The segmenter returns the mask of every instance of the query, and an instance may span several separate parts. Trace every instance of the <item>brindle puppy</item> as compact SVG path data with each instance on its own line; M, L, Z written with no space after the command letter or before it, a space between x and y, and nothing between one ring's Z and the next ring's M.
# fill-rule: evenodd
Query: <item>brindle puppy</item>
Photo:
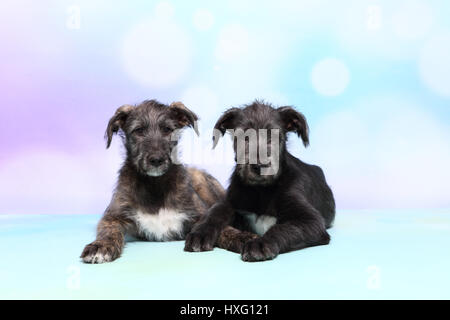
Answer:
M110 203L97 227L97 237L95 241L87 245L81 255L82 260L87 263L100 263L113 261L121 255L127 235L143 240L158 241L183 240L193 225L214 203L223 200L224 190L217 180L205 172L192 168L186 168L176 161L176 149L180 129L189 126L194 128L197 133L196 124L198 117L180 102L172 103L169 107L154 100L144 102L137 106L126 105L119 107L109 122L105 136L109 148L114 133L120 133L126 149L126 158L120 171L117 186ZM218 245L236 252L241 251L244 241L257 236L249 233L243 233L228 227L218 239Z
M332 192L326 182L324 174L320 167L307 164L291 155L286 148L287 133L292 131L301 137L305 146L309 143L307 122L303 115L290 107L274 108L269 104L257 101L243 108L231 108L216 123L215 141L228 130L234 130L234 147L237 159L243 159L237 148L237 132L259 132L264 129L271 133L278 133L273 136L270 134L259 136L252 141L257 145L252 148L250 140L244 137L243 162L238 161L232 175L225 199L212 207L186 238L185 251L202 251L211 250L221 231L229 224L241 230L254 231L261 236L246 243L241 252L243 261L261 261L275 258L280 253L329 243L330 237L326 229L332 226L335 214L335 204ZM270 155L263 162L261 150L266 150ZM252 152L259 153L254 156L255 162L248 161Z

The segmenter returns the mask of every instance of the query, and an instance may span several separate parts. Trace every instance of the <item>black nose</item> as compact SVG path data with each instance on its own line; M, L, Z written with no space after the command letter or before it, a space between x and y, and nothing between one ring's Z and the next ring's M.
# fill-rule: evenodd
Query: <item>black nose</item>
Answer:
M164 161L164 159L162 158L153 157L149 159L149 161L152 166L157 167L161 165Z
M261 174L260 173L261 166L258 164L252 164L250 167L253 173L257 174Z

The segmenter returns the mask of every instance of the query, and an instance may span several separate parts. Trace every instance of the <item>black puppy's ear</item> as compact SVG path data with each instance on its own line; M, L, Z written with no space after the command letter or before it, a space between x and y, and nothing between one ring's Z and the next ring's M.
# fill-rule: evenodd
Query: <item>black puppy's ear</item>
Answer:
M108 149L111 143L113 134L118 132L118 131L123 125L124 124L129 113L134 107L130 105L124 105L120 107L116 110L116 111L112 118L110 119L105 133L105 137L107 146Z
M214 127L213 138L213 149L215 148L219 141L220 137L224 135L227 129L234 129L236 126L238 118L242 110L238 108L231 108L223 113L223 115L219 118Z
M303 114L288 106L284 106L277 109L277 113L278 112L282 120L284 127L287 132L296 132L298 136L302 138L303 143L306 148L309 144L309 128L306 119Z
M199 135L198 126L197 127L198 116L184 105L183 103L179 102L174 102L169 106L172 117L177 121L181 129L182 128L188 126L192 127L197 135Z

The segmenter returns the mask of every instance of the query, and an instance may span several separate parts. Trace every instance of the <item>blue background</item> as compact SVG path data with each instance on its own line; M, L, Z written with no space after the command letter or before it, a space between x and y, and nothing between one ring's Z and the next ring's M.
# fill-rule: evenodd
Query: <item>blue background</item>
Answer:
M442 0L352 1L348 0L208 1L102 1L19 0L0 2L0 83L1 107L0 146L0 247L3 258L0 267L0 297L5 298L444 298L449 298L449 248L450 170L450 2ZM196 255L183 252L183 242L161 243L134 242L127 245L122 258L108 265L83 265L78 258L83 246L94 239L96 222L110 200L123 152L118 138L107 152L103 138L107 122L118 106L155 98L166 103L181 100L201 117L199 138L186 129L182 143L183 162L209 170L225 187L234 162L229 139L223 139L215 151L211 151L211 129L223 110L262 98L278 106L293 105L307 116L311 131L311 146L306 150L295 136L290 137L289 150L301 159L322 166L336 197L338 212L331 245L293 252L261 264L243 264L237 255L221 250Z
M0 127L0 212L7 214L55 214L102 213L109 199L122 158L119 139L115 139L111 150L105 151L103 135L108 119L120 105L155 98L167 103L180 100L200 115L201 136L197 138L189 131L185 131L182 154L186 163L209 169L225 186L233 165L233 155L227 138L214 154L211 150L211 128L224 109L260 98L278 105L293 105L307 116L311 130L311 148L304 149L297 137L291 136L290 150L302 159L322 166L336 196L338 207L344 209L401 208L449 208L450 118L450 4L446 1L324 1L139 1L127 2L91 1L2 1L0 8L2 49L0 53L2 108L3 123Z

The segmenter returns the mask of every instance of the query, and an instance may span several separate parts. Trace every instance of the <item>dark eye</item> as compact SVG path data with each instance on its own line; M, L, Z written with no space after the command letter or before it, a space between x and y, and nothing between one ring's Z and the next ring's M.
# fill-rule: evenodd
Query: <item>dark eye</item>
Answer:
M162 129L163 132L167 134L172 132L173 131L171 127L167 126L163 126Z
M144 128L142 127L141 127L134 129L132 132L132 134L138 135L142 135L144 132Z

